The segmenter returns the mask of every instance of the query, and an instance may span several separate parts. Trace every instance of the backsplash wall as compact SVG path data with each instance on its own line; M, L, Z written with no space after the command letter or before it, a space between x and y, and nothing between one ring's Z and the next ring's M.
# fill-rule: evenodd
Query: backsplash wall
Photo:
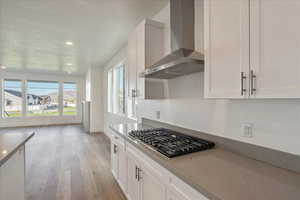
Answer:
M245 142L300 155L300 127L299 123L300 119L300 100L209 100L203 98L204 87L204 80L203 73L199 73L181 77L168 81L169 98L164 100L139 100L138 111L139 117L142 117L167 123L186 128ZM253 124L253 138L243 138L242 127L243 123L249 123ZM156 119L156 111L160 111L160 119Z

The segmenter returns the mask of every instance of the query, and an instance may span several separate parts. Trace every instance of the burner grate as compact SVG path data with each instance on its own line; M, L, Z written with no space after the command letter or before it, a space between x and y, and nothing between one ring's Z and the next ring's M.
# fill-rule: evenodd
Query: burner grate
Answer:
M208 141L198 138L190 136L185 135L168 129L158 128L160 129L153 129L133 131L129 132L129 136L144 143L145 144L150 146L162 154L170 158L191 153L205 150L213 148L215 144L212 142Z

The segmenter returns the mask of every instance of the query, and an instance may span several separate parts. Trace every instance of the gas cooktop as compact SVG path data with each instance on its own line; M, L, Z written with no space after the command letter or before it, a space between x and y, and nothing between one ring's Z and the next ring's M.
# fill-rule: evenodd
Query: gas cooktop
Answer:
M191 153L205 150L213 148L215 144L212 142L198 138L186 135L168 129L160 128L155 129L139 130L129 132L130 137L141 142L162 154L170 158Z

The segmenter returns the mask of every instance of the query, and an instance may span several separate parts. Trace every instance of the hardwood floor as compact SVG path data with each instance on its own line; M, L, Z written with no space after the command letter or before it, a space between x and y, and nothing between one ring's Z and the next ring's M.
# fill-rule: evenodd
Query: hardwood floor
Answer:
M109 139L103 134L97 134L89 135L84 133L80 126L73 125L71 126L59 126L31 128L9 129L2 129L0 132L13 132L20 131L24 132L31 131L35 131L36 135L26 144L26 194L27 200L124 200L126 199L110 171L110 146Z

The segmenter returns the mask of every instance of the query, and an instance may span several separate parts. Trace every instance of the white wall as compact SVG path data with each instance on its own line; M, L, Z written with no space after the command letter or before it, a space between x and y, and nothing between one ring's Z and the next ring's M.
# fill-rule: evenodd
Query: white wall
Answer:
M103 91L104 93L103 97L104 121L104 131L107 135L109 129L109 125L112 124L126 123L135 122L134 120L127 118L127 114L123 115L120 115L108 112L107 101L107 75L108 70L116 66L122 62L126 63L125 64L126 75L128 71L127 71L126 67L127 68L126 60L127 56L127 46L125 46L119 50L104 67L103 80ZM126 94L128 94L127 91Z
M30 80L40 80L64 82L76 82L78 89L78 106L77 104L78 110L78 116L39 116L41 117L36 116L28 117L8 118L4 118L0 117L0 127L5 127L28 126L47 125L58 124L62 124L81 123L82 117L81 102L83 99L85 93L85 89L84 76L70 75L62 75L41 73L11 72L6 71L2 71L0 75L1 81L5 78L11 79ZM2 105L2 98L0 98L0 105ZM2 91L2 84L0 88Z

